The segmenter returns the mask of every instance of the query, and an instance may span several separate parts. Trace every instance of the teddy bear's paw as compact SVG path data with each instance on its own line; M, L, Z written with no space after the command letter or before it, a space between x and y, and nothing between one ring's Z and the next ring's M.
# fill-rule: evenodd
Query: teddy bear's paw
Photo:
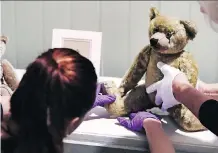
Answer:
M125 96L125 92L123 87L119 87L118 90L119 93L121 97Z
M157 115L163 116L167 116L170 114L166 111L164 111L157 107L154 107L150 109L145 110L147 111Z

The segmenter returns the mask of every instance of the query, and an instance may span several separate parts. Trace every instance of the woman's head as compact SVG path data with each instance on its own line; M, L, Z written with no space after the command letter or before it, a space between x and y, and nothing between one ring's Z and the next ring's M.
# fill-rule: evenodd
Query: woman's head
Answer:
M213 29L217 32L218 32L218 1L199 1L200 7L201 12L206 15L207 19L208 19L209 23Z
M35 152L40 153L46 148L48 152L62 152L62 141L69 124L74 129L78 126L86 112L91 108L94 102L97 79L96 73L93 65L90 60L82 56L74 50L65 48L57 48L53 49L50 49L41 55L27 67L26 71L17 89L14 93L11 99L11 113L12 120L16 122L19 128L19 134L18 138L20 144L17 149L23 153L27 152L32 153L35 147ZM32 149L31 151L24 149L28 142L28 149Z

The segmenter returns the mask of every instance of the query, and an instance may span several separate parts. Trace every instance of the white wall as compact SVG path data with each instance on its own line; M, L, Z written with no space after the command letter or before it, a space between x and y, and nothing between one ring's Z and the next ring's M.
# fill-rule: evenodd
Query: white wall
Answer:
M54 28L62 28L79 30L103 31L102 53L103 67L102 75L122 77L136 55L143 46L149 43L148 38L148 11L151 6L156 6L163 13L172 16L180 17L182 19L194 20L197 24L199 32L195 40L188 45L187 49L194 54L195 57L199 64L200 70L200 77L208 82L218 82L217 62L218 54L218 37L206 24L203 16L200 12L198 3L194 1L139 1L135 2L131 1L109 1L105 2L97 1L70 1L22 1L2 1L2 28L3 34L7 35L9 38L8 50L5 57L12 62L13 65L18 68L25 68L29 62L33 60L37 55L51 46L52 30Z

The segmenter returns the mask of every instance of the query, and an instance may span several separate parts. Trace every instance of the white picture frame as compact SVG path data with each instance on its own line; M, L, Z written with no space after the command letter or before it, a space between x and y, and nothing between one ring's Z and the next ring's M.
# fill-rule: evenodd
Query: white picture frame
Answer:
M102 33L103 32L85 31L80 30L62 29L53 29L52 38L52 48L60 48L64 47L73 49L79 51L79 53L89 59L93 64L95 68L97 76L100 76L100 72L101 56Z

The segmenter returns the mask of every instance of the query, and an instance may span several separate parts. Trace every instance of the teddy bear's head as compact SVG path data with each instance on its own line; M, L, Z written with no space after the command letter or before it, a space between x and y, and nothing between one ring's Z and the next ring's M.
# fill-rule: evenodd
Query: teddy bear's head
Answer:
M180 20L175 18L162 15L159 12L156 8L152 7L150 10L150 21L149 34L150 44L152 48L156 51L162 54L174 54L183 51L184 47L185 47L189 40L193 40L195 37L197 33L197 29L194 23L193 23L189 21Z
M5 36L0 36L0 59L4 54L6 49L6 45L8 41L8 38Z

